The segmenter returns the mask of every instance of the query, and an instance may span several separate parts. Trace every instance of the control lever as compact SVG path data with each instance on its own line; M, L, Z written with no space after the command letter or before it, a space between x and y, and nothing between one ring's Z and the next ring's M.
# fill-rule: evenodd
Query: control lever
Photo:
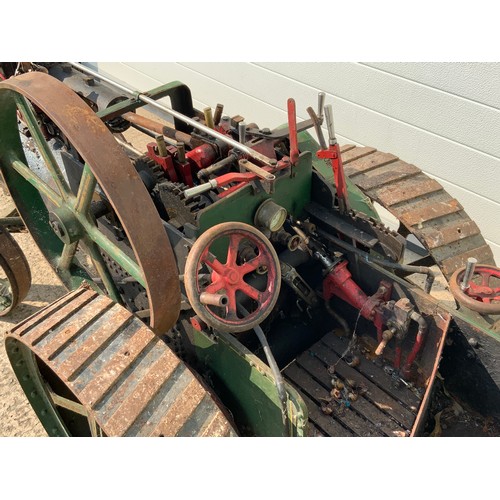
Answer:
M319 122L320 126L322 124L323 120L323 112L325 99L326 95L325 92L319 92L318 95L318 110L317 115Z
M321 122L319 118L316 114L312 107L308 107L306 110L310 117L313 122L320 146L321 149L325 150L327 149L327 145L321 127Z
M318 158L329 160L333 170L339 206L340 212L345 215L349 210L347 187L339 146L335 134L332 108L331 105L326 105L324 109L326 122L329 138L329 147L324 149L319 150L316 154Z
M298 161L299 156L298 141L297 132L296 109L295 102L293 98L289 98L287 102L288 120L289 133L290 147L290 161L292 165L296 165Z

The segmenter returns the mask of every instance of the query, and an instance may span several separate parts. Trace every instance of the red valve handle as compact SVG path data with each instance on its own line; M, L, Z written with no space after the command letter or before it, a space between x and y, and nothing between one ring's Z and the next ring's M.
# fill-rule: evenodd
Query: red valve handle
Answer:
M477 265L474 270L474 274L467 289L462 290L460 285L463 279L465 268L458 269L452 276L450 282L450 290L458 302L464 306L474 311L484 314L500 314L500 286L495 287L493 282L494 278L500 280L500 269L494 266L482 265ZM477 277L480 277L480 283L477 283Z
M236 333L249 330L261 322L269 315L277 300L281 283L281 274L278 256L269 240L256 228L240 222L226 222L212 227L198 238L189 253L186 263L184 276L187 296L194 310L207 324L220 331ZM202 301L201 295L212 297L224 294L224 306L215 306ZM258 269L266 270L262 276L262 285L253 285L248 282L248 277ZM210 250L215 243L215 248L225 245L226 251L225 264L216 258ZM242 263L239 253L245 246L251 248L256 255ZM237 305L240 300L246 301L244 308L250 313L243 316ZM204 271L209 274L208 283L204 283L202 278Z

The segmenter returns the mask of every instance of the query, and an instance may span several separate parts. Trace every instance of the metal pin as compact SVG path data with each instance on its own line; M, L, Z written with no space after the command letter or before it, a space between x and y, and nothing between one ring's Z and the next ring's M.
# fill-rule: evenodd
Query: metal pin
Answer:
M460 287L463 292L469 288L469 284L471 280L474 273L475 267L477 263L477 259L473 257L469 257L467 260L466 268L464 274L464 276Z
M185 144L182 142L177 142L176 144L178 155L178 160L180 163L184 163L186 162L185 149Z
M203 109L205 120L206 126L210 128L210 129L214 129L214 122L212 114L212 110L211 107L207 107Z
M208 292L201 292L199 299L202 304L215 306L222 307L226 306L228 303L228 299L227 295L207 293Z
M214 123L216 126L219 125L222 115L224 106L221 104L217 104L215 109L214 118Z
M243 144L245 144L246 140L246 123L244 122L240 122L238 125L239 138L239 142Z
M164 157L168 155L168 153L165 141L163 135L157 135L155 138L158 150L158 155Z
M318 111L317 116L320 123L321 124L323 120L323 114L324 104L326 96L325 92L319 92L318 95Z

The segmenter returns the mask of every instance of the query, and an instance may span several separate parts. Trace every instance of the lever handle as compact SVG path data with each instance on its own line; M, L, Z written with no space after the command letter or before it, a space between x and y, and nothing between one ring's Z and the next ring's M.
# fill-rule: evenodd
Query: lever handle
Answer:
M334 122L333 117L333 113L331 104L324 106L325 117L327 129L329 137L329 143L330 145L334 145L337 143L335 135Z
M322 124L323 120L323 112L326 95L325 92L319 92L318 95L318 111L317 116L320 124Z

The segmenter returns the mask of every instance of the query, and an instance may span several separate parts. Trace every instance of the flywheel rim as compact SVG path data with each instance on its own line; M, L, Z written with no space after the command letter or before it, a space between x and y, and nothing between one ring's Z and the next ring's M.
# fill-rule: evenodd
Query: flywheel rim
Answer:
M139 270L148 297L150 313L150 327L155 331L163 333L174 325L180 310L180 290L177 267L174 254L160 218L143 184L129 160L104 124L83 100L61 82L45 74L33 72L9 79L0 84L0 103L3 113L0 125L0 167L5 181L19 212L45 257L68 288L74 289L84 280L89 280L88 274L72 265L76 245L70 240L63 245L56 239L48 221L48 210L42 200L42 194L56 198L50 190L35 181L36 187L22 172L30 178L30 173L23 169L27 162L17 128L17 111L30 116L30 104L36 106L52 120L82 157L86 165L81 182L82 196L75 198L69 190L65 193L61 174L53 176L64 206L75 216L70 221L77 234L81 229L78 225L83 225L83 235L91 240L97 249L106 251L106 237L93 230L89 214L90 199L84 200L86 194L91 197L97 181L122 224L135 256L135 261L129 259ZM70 256L67 273L58 268L64 253ZM42 133L38 125L38 130L29 129L36 141L37 133ZM86 181L92 187L92 180L94 188L82 187ZM38 213L44 207L47 213ZM122 257L128 263L127 257L124 253ZM43 156L43 149L37 144Z

